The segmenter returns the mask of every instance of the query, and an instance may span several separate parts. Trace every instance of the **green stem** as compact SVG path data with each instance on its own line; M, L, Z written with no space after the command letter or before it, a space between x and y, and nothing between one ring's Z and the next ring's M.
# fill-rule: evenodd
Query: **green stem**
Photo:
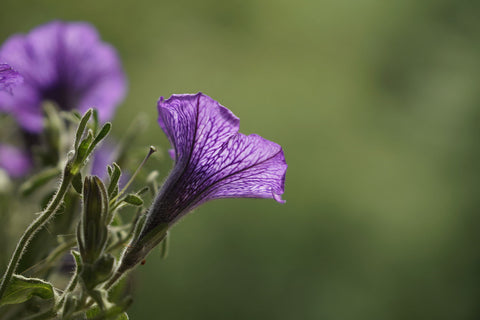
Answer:
M78 266L75 271L75 273L71 280L65 289L58 302L56 307L54 308L57 310L59 309L66 298L68 293L74 290L77 285L78 281L78 276L79 278L78 271Z
M73 177L71 173L70 166L67 164L63 174L63 178L59 188L52 200L43 212L36 218L32 224L30 224L21 237L10 260L6 271L0 285L0 300L1 300L12 277L15 272L19 262L29 243L35 234L37 232L45 225L48 220L54 216L63 200Z

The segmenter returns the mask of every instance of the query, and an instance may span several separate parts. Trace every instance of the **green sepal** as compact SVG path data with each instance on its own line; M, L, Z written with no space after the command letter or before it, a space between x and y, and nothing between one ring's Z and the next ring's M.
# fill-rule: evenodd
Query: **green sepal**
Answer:
M150 251L164 239L169 228L169 225L166 223L160 224L146 234L142 236L141 230L144 223L144 221L139 220L137 224L139 227L135 229L134 236L132 240L129 245L125 251L121 259L120 265L116 271L122 273L132 268L142 261L148 255ZM142 227L138 224L142 222Z
M160 244L159 249L160 247L160 254L162 259L166 259L168 257L170 242L170 233L171 232L167 231L165 237Z
M43 186L56 177L61 173L60 169L56 167L50 168L42 171L36 174L26 181L20 186L20 192L23 196L27 196L31 194L39 188Z
M158 192L159 187L157 181L159 176L159 172L156 170L154 171L152 171L147 177L146 182L150 189L152 197L155 197Z
M94 265L95 281L97 285L106 281L110 278L113 273L113 271L115 264L115 259L113 255L109 253L104 255L97 260Z
M46 300L50 299L54 299L56 296L53 286L50 283L40 279L34 278L27 278L20 275L15 274L13 277L6 290L5 293L0 301L0 306L4 305L17 304L24 302L35 296Z
M147 216L146 214L143 214L139 215L136 223L134 227L132 235L132 239L137 239L139 236L144 225L146 221Z

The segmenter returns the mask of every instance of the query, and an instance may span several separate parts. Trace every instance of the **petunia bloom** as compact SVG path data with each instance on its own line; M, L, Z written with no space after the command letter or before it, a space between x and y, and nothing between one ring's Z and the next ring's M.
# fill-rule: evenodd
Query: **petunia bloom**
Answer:
M5 63L0 63L0 91L5 91L11 93L12 88L17 85L21 84L23 81L23 77L9 65Z
M13 88L13 96L5 92L0 92L0 111L12 114L24 130L34 133L39 133L43 129L42 103L46 101L52 101L57 104L60 109L67 110L75 109L82 113L93 106L98 109L100 121L108 121L113 115L117 105L121 102L125 94L126 80L117 53L113 47L101 41L95 28L89 24L80 22L70 23L55 21L38 27L25 35L13 35L0 47L0 61L8 63L24 77L24 83Z
M284 192L284 183L287 166L282 149L279 145L254 134L247 136L238 132L239 128L239 119L228 109L203 93L196 94L173 95L167 100L160 98L158 105L159 123L173 147L175 165L158 196L147 221L154 224L163 223L173 224L186 213L206 201L222 198L272 198L282 203L281 196Z
M222 198L271 198L283 203L281 196L284 192L284 185L287 166L281 146L255 134L247 135L239 133L239 119L228 109L203 93L196 94L172 95L167 101L162 98L158 101L159 123L173 147L174 167L156 198L147 215L145 224L138 236L127 249L123 258L123 265L119 270L129 268L139 262L162 238L167 229L192 209L207 201Z

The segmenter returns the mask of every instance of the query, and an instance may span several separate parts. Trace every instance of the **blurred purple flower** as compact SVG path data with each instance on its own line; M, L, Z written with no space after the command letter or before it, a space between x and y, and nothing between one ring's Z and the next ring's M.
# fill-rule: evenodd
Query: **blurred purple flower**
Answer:
M4 144L0 144L0 168L4 169L8 174L10 176L14 178L20 177L26 174L32 166L30 157L25 153L15 147L8 145Z
M97 32L93 26L83 22L68 23L56 21L37 27L26 35L13 35L0 47L0 60L9 64L24 77L24 83L14 88L12 96L4 92L0 92L0 111L11 113L25 130L36 133L43 129L42 110L41 106L44 101L54 101L62 111L75 109L82 113L91 107L97 108L101 122L108 120L113 116L116 107L122 100L125 94L126 80L117 53L113 47L101 41Z
M157 197L149 213L143 234L161 224L171 225L192 209L207 201L222 198L272 198L282 203L281 196L284 192L284 183L287 166L281 146L254 134L247 136L238 132L239 128L239 119L228 109L203 93L196 94L173 95L167 100L160 98L158 105L159 123L174 148L175 165Z
M108 176L107 170L107 166L112 164L116 160L117 156L116 151L113 145L107 141L102 142L97 148L96 152L94 153L91 170L91 174L100 177L102 180Z
M23 77L9 65L4 63L0 63L0 91L5 91L11 93L12 88L17 85L21 84L23 81Z

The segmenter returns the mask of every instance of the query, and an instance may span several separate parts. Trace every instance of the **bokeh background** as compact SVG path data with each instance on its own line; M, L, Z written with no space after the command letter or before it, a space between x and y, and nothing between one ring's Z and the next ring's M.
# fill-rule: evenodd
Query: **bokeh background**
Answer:
M156 101L160 95L201 91L220 101L241 118L241 132L259 134L283 145L287 159L286 206L267 200L236 199L211 202L196 210L173 229L168 260L161 260L158 252L151 253L146 264L136 270L135 302L129 312L131 319L317 319L332 320L363 319L480 319L479 185L480 181L480 1L437 0L404 1L346 0L288 1L284 0L66 1L34 1L2 0L0 7L0 42L15 32L24 32L53 19L90 21L98 28L103 38L118 48L129 79L129 95L114 119L114 134L120 136L135 114L146 113L150 127L138 138L142 144L168 148L168 143L156 122ZM169 165L159 168L165 175Z

